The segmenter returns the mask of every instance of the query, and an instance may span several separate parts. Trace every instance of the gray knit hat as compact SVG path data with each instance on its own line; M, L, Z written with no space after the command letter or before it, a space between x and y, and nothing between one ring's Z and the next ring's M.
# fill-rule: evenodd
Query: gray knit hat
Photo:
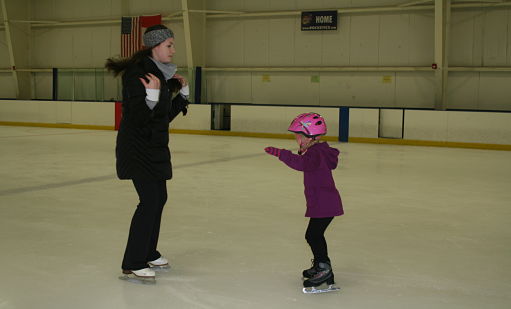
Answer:
M144 47L145 46L151 48L155 46L156 46L169 38L173 38L174 34L171 30L166 27L162 25L158 25L147 28L147 29L143 36Z

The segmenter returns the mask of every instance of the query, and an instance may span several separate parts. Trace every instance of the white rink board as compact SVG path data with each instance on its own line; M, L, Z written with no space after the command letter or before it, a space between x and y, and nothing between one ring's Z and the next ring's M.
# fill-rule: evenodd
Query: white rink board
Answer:
M349 137L377 138L378 138L378 133L379 109L368 109L350 108L349 113Z
M211 130L211 106L209 105L190 104L188 107L188 112L186 116L180 114L174 119L170 125L171 130L172 129L201 130Z
M301 113L314 112L318 113L324 117L327 124L328 131L327 136L338 136L339 126L339 108L305 107L289 107L267 106L239 106L233 105L231 108L231 130L235 132L246 132L265 133L284 134L289 133L287 130L289 125L294 118Z
M412 140L444 141L449 142L484 143L489 144L511 144L511 113L475 112L434 111L408 110L405 113L405 131L404 138Z

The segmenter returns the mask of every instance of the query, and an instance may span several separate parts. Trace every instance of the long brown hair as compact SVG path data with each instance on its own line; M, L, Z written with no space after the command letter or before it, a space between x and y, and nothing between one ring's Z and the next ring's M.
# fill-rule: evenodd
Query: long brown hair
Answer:
M140 63L144 58L151 56L151 48L147 48L139 51L132 55L131 57L127 58L114 57L108 58L105 64L105 68L110 72L112 72L114 76L117 76L126 70L129 66Z
M129 58L124 58L114 57L108 58L105 64L105 68L110 72L112 72L114 76L117 76L125 71L129 66L140 63L145 57L151 57L151 49L149 48L138 51ZM168 86L171 92L174 93L178 92L182 87L182 86L178 79L172 77L168 82Z

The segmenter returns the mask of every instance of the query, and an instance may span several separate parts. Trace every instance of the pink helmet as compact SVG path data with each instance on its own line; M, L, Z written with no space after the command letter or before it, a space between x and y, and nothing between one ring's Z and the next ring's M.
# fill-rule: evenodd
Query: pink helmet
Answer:
M296 133L300 133L308 137L314 137L324 135L327 133L327 127L324 118L320 115L316 113L305 113L297 116L291 123L288 129L288 131Z

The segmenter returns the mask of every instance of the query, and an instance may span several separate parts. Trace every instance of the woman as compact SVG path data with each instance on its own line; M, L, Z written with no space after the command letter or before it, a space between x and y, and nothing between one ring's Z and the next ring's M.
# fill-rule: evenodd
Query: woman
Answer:
M105 66L116 76L122 73L122 117L116 143L116 162L117 174L120 179L131 179L138 194L140 202L132 218L128 240L122 264L123 279L134 279L148 281L155 281L154 267L168 267L168 260L157 251L157 247L162 211L167 199L166 181L172 178L171 158L168 146L169 138L169 123L181 112L186 115L188 102L187 97L189 93L187 81L176 73L176 65L170 63L175 52L173 31L162 25L148 27L143 36L145 48L127 59L108 59ZM180 92L173 98L173 94Z

